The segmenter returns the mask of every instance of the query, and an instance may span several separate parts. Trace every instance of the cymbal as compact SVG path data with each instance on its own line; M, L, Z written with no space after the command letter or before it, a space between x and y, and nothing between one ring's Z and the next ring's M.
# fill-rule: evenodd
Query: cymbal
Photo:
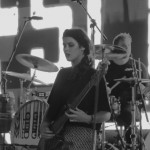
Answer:
M130 78L121 78L119 79L114 79L114 81L128 82L130 82L137 81L142 83L146 83L150 82L150 80L148 79L144 79Z
M30 68L36 69L41 71L50 72L57 72L58 70L57 66L55 65L51 62L47 60L34 56L27 54L18 54L16 57L17 60L23 65Z
M10 76L16 77L22 79L30 81L32 80L32 78L29 74L23 73L19 73L8 71L3 71L1 72ZM43 82L35 78L34 77L33 81L36 82L43 84L45 84L45 85L47 84Z
M95 45L95 58L98 59L102 59L102 52L104 49L104 54L111 54L110 57L119 57L117 58L125 56L126 52L124 48L121 47L116 45L106 44L102 44L100 45Z

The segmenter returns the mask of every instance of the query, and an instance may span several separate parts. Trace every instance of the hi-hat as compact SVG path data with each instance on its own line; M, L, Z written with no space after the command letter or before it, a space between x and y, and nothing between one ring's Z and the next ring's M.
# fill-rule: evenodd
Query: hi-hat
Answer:
M57 66L55 65L51 62L47 60L34 56L27 54L18 54L16 57L17 60L23 65L30 68L36 69L41 71L50 72L57 72L58 70Z
M46 84L45 85L47 84L43 82L38 79L37 80L34 76L33 80L32 77L28 74L23 73L19 73L8 71L2 71L2 73L15 77L26 80L30 81L34 80L32 81L40 83L42 84Z
M122 57L126 54L126 53L125 49L119 46L115 45L106 44L102 44L100 45L96 45L95 48L95 58L98 59L102 59L102 54L104 53L105 54L109 54L110 57L119 57L117 58Z
M130 78L121 78L119 79L114 79L114 81L127 82L134 82L132 81L137 82L146 83L150 82L150 80L148 79L144 79Z

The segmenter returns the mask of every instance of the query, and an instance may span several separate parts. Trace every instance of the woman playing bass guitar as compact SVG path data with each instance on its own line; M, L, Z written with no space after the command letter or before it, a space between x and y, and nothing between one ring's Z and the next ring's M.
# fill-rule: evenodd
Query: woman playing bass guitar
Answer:
M98 85L99 85L98 98L97 112L94 116L94 109L96 89L95 84L91 85L91 81L93 81L97 70L93 68L93 61L90 57L91 49L92 48L90 40L87 35L82 29L78 28L71 29L66 29L63 34L63 45L64 53L68 62L69 60L73 66L61 69L57 76L50 95L48 99L49 108L46 113L43 121L41 125L41 139L39 143L39 149L44 150L55 150L59 149L77 150L91 150L93 146L93 117L96 124L96 129L99 130L102 122L109 120L111 115L105 81L103 76L103 72L100 72L100 79Z

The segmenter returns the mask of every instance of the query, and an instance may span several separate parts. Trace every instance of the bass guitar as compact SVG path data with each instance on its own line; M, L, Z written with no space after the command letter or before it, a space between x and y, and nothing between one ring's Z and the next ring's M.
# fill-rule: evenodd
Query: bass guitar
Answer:
M68 118L65 114L65 112L69 113L69 108L75 109L82 101L86 95L90 90L93 86L97 84L97 80L99 77L99 82L105 73L107 68L107 63L103 62L100 62L98 65L96 72L95 72L91 78L91 79L86 85L79 95L74 99L73 99L72 103L64 107L62 115L61 115L54 121L50 123L50 130L56 135L51 139L45 139L41 138L38 145L38 150L53 150L59 148L59 150L63 149L64 146L65 148L66 143L64 141L59 135L60 131L62 131L63 128L68 119ZM50 143L55 143L51 145Z

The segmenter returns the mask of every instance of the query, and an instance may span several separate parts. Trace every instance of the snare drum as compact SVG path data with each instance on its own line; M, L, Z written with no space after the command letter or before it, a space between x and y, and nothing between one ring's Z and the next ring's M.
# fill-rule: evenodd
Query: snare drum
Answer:
M40 126L45 112L48 107L48 105L45 101L37 100L32 100L27 102L20 107L16 113L12 122L11 129L11 140L12 144L25 145L34 145L34 146L38 145L38 143L40 139Z

